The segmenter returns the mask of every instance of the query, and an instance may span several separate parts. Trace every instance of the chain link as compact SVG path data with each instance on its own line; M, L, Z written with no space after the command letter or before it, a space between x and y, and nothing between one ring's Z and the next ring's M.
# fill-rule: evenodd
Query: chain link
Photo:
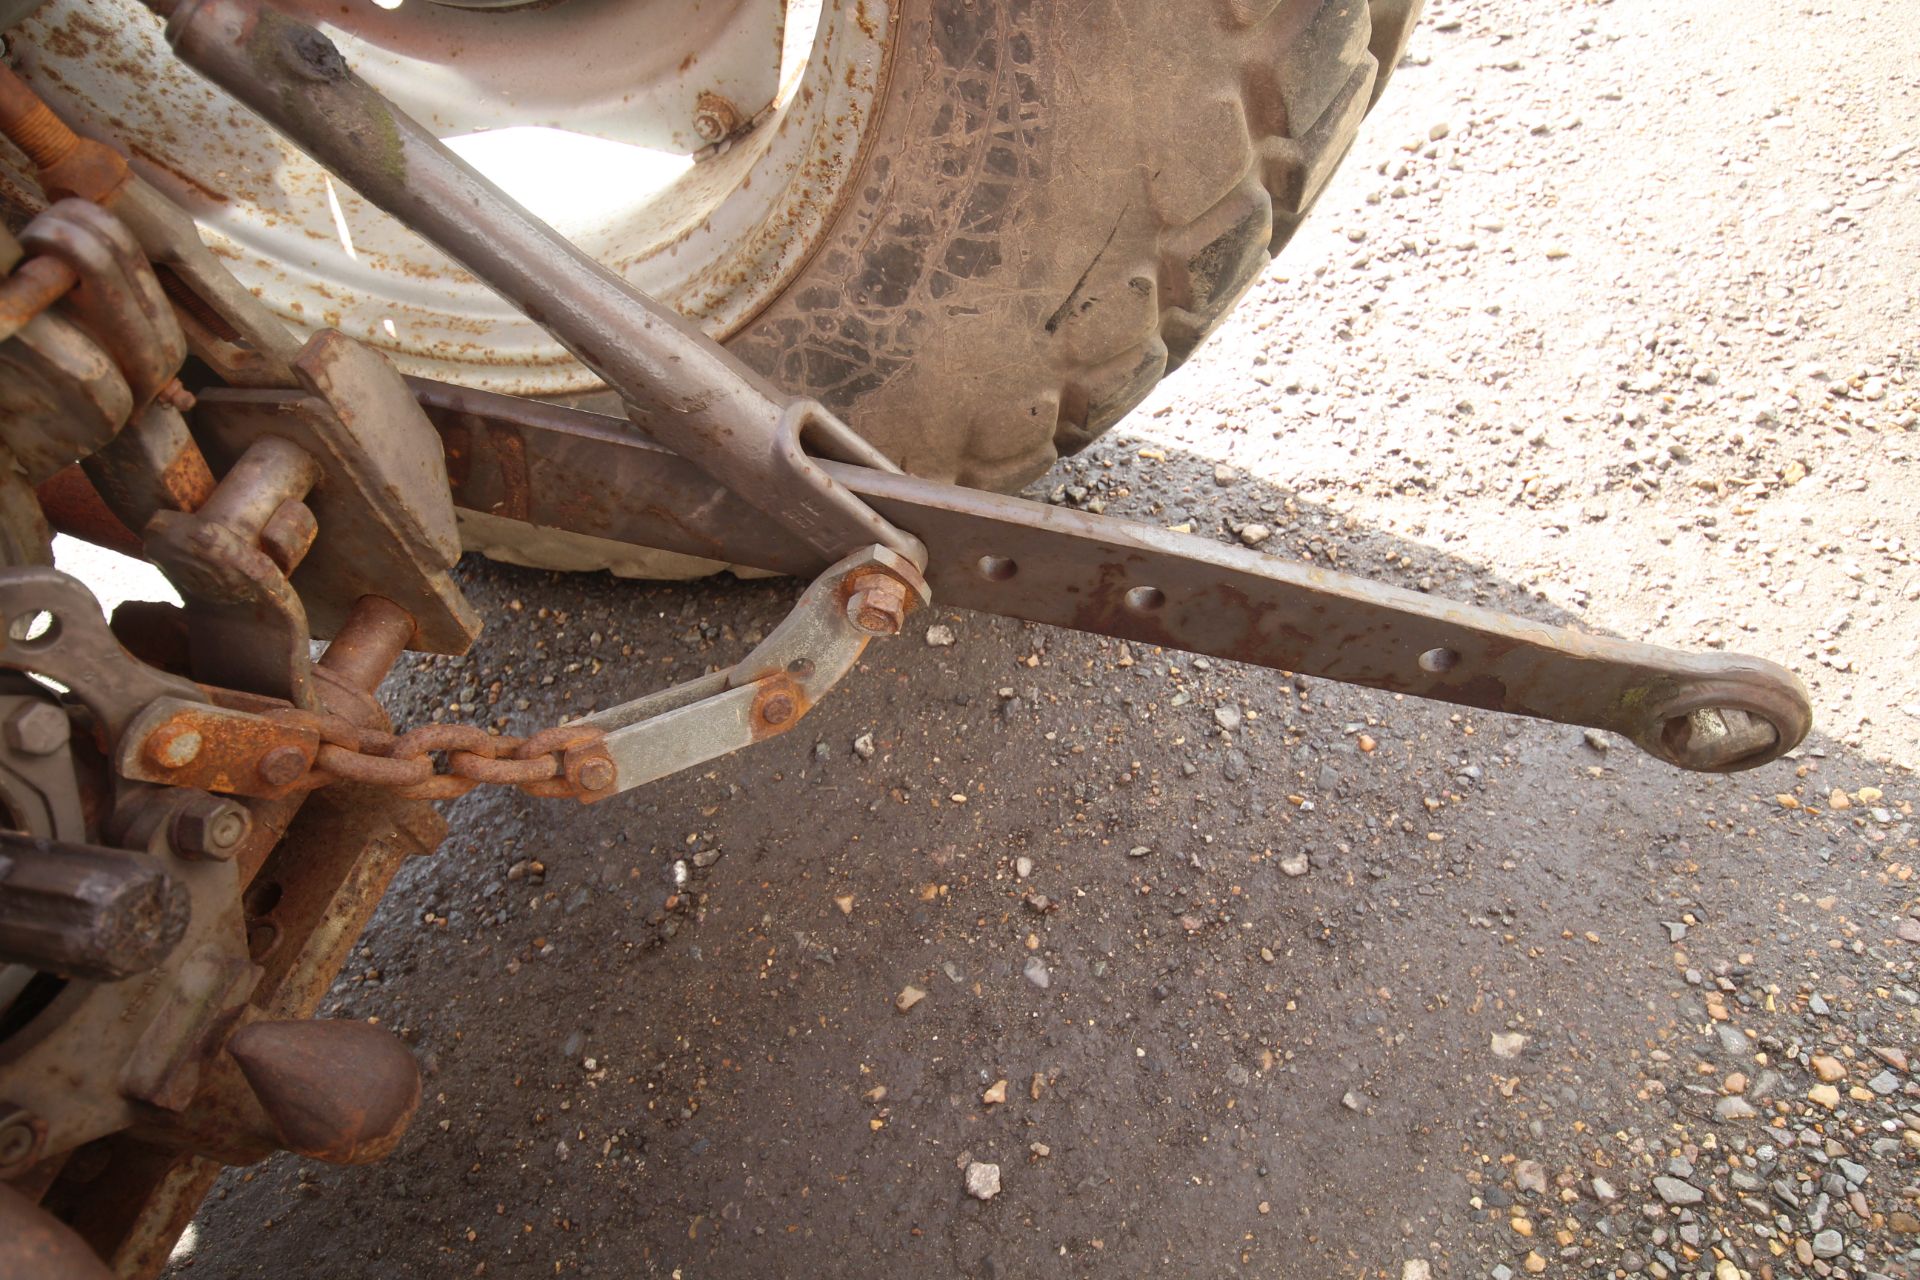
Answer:
M406 798L442 799L460 796L481 784L514 786L534 796L584 799L611 793L616 772L604 748L604 731L584 725L564 725L545 729L525 738L493 733L469 724L430 724L399 734L367 729L337 715L282 707L266 713L270 719L317 733L321 741L309 773L295 785L309 790L341 781L389 789ZM445 756L445 772L435 769L435 755Z

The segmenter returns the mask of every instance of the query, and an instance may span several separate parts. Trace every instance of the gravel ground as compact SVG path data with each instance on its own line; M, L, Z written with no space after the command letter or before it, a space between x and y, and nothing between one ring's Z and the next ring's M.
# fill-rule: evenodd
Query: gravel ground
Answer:
M1298 241L1201 355L1107 441L1046 477L1032 493L1614 634L1774 656L1814 688L1818 730L1792 759L1730 779L1679 775L1606 738L938 609L870 656L801 729L740 758L587 811L479 792L452 805L453 837L404 873L327 1009L399 1028L427 1064L426 1104L398 1155L365 1171L280 1159L228 1176L200 1218L177 1275L1052 1275L1886 1277L1920 1276L1920 998L1915 779L1920 723L1915 272L1920 246L1920 89L1909 0L1806 4L1433 0L1392 93ZM464 583L494 623L468 659L418 662L395 685L403 720L476 719L522 730L730 660L785 611L791 583L647 585L466 564Z

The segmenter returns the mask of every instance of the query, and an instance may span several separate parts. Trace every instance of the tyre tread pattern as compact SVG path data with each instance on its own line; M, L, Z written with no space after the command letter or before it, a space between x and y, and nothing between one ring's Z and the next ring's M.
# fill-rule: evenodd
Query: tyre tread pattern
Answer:
M1223 25L1241 29L1241 136L1216 140L1222 149L1239 149L1243 175L1195 220L1161 228L1159 251L1159 314L1135 346L1067 378L1052 446L1056 457L1082 449L1144 398L1163 375L1178 367L1223 319L1295 232L1345 154L1405 43L1421 0L1372 0L1371 9L1357 0L1221 0Z
M1099 284L1047 296L1031 345L1001 343L984 358L953 332L924 322L950 305L944 286L1007 279L1019 290L1026 250L1002 237L1029 215L1022 202L1055 163L1045 130L1029 126L1045 112L1034 70L1052 9L1047 0L1008 0L1005 5L930 0L931 25L914 34L931 45L922 72L947 83L920 103L932 170L960 176L936 192L894 176L886 153L878 154L844 226L790 296L728 345L771 380L826 403L919 475L985 489L1016 490L1120 421L1223 320L1299 225L1345 154L1420 11L1422 0L1214 0L1181 12L1195 30L1163 33L1196 59L1182 98L1138 137L1135 197L1115 204ZM512 528L470 535L468 545L496 558L649 577L697 574L701 566L641 549L577 539L562 557L545 543L519 548ZM966 114L989 117L985 130L960 128Z

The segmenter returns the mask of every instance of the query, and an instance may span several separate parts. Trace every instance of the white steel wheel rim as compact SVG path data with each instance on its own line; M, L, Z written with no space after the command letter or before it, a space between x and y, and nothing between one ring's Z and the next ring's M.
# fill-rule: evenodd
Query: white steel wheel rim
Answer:
M402 0L458 31L477 24L542 24L562 42L559 90L503 93L485 77L516 74L510 63L480 58L428 62L396 51L388 12L365 0L344 20L339 1L304 0L358 70L513 195L610 268L722 339L741 328L786 287L822 241L859 160L888 70L895 16L884 0L565 0L545 10L467 11ZM406 372L517 395L555 395L592 390L600 384L546 333L397 222L365 202L170 55L157 20L135 0L57 0L19 29L20 69L60 112L131 156L135 169L193 212L211 248L249 289L303 332L330 326L381 350ZM655 80L634 89L631 113L603 67L576 77L589 98L574 116L565 103L567 42L576 56L658 35L677 12L705 14L698 38L746 17L764 20L767 4L785 10L775 94L758 117L712 145L683 109L729 73L714 63L743 63L742 38L706 61L693 57L680 80ZM592 133L554 127L583 117ZM663 99L679 118L661 121Z

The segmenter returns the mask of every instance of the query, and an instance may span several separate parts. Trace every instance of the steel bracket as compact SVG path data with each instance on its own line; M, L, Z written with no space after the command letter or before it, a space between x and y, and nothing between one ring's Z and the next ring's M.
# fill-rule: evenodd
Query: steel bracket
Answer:
M852 667L874 633L857 622L849 599L865 576L877 574L901 585L915 608L929 600L928 588L915 567L892 550L877 546L847 557L828 569L807 588L786 618L739 663L701 678L587 717L582 723L606 732L604 746L618 770L614 786L585 798L591 803L789 731Z

